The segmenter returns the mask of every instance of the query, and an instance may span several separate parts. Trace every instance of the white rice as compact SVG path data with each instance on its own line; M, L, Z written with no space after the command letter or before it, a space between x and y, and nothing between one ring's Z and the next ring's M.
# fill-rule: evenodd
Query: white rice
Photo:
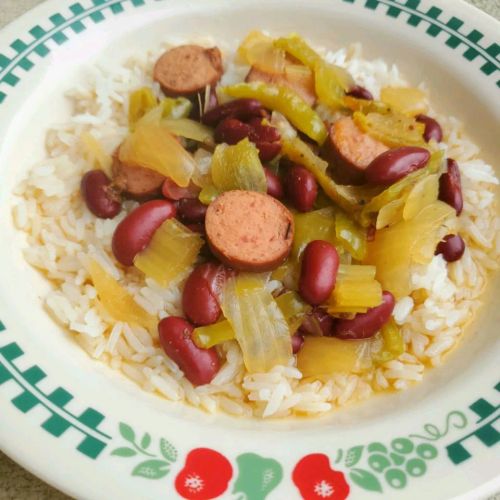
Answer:
M495 214L495 187L498 183L493 168L478 157L479 149L465 137L462 126L454 117L438 116L445 135L441 148L460 165L463 186L464 210L459 220L459 230L467 245L464 258L448 266L441 256L436 256L427 266L417 266L411 271L412 290L425 290L426 298L419 304L410 297L399 299L394 311L394 319L402 328L407 352L364 375L337 374L325 382L304 380L293 359L285 366L276 366L268 373L246 373L239 347L235 341L226 342L219 350L226 362L210 385L194 388L175 364L165 356L150 333L141 328L114 321L98 304L95 290L89 283L87 260L92 257L125 286L143 308L159 318L181 313L180 298L182 283L163 288L132 269L125 269L115 263L109 246L115 227L137 203L127 200L121 214L113 220L99 220L88 212L78 194L81 176L94 166L85 159L80 138L83 133L91 133L110 154L126 135L128 95L133 90L143 86L152 87L159 97L161 91L152 80L152 65L164 46L158 51L130 59L121 67L111 71L97 67L89 69L89 80L67 93L75 112L66 123L55 126L46 134L47 158L35 165L15 190L16 200L12 212L16 226L28 234L28 246L24 252L26 260L45 274L56 286L45 298L45 307L74 334L75 339L88 354L122 373L146 390L173 401L185 401L210 413L221 411L237 416L284 417L295 415L316 415L370 396L374 392L391 388L401 390L422 379L425 365L438 366L445 355L459 340L466 325L480 305L480 298L490 270L496 269L500 252L499 221ZM361 47L357 44L334 52L318 49L327 60L346 67L358 83L366 87L378 98L381 87L407 85L397 67L380 60L368 61L362 58ZM249 68L228 62L222 84L241 81ZM210 154L195 154L200 170L206 171L210 163ZM204 39L194 42L210 46L214 40ZM319 109L326 117L329 110Z

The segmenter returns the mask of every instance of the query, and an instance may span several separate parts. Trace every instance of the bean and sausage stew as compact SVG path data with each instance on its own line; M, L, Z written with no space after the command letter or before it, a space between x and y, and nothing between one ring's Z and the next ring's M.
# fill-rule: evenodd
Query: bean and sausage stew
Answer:
M443 135L439 123L429 115L425 93L414 87L382 87L379 100L355 81L345 69L328 63L297 34L275 39L254 31L240 45L237 56L249 67L245 81L223 86L224 60L219 48L184 45L169 49L157 60L153 73L162 95L153 88L137 88L129 97L129 133L113 154L111 170L90 170L81 180L81 194L88 208L97 218L110 219L121 213L123 200L135 200L137 204L116 227L111 245L115 259L123 268L134 268L163 286L186 279L182 289L182 316L165 317L156 326L162 348L194 385L208 384L222 367L218 345L233 338L239 343L248 372L264 372L297 356L297 366L305 377L322 377L340 368L351 373L399 357L406 350L402 335L392 316L396 301L412 293L409 282L411 265L429 262L438 253L449 263L462 258L465 243L455 229L463 204L458 163L444 156L439 146ZM104 308L122 308L130 321L151 326L150 319L96 262L91 275Z

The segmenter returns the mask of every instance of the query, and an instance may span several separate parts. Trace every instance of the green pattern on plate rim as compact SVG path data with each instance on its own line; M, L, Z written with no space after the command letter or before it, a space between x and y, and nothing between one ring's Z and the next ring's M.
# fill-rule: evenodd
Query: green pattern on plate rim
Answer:
M87 28L86 23L101 23L107 14L116 15L125 11L125 6L138 7L163 0L92 0L91 5L85 8L80 1L71 5L67 14L57 13L49 17L51 26L45 29L38 25L29 30L29 34L25 40L18 38L10 44L12 54L0 53L0 104L4 101L8 94L8 87L15 87L22 78L19 70L28 71L34 67L38 56L42 58L50 53L50 42L60 45L64 44L72 34L78 34ZM484 75L491 76L500 70L500 45L494 42L484 47L479 43L484 37L483 33L475 29L462 33L460 30L465 23L454 15L446 21L441 19L443 12L440 8L432 6L426 10L419 10L420 0L340 0L349 4L364 4L365 9L376 10L379 6L386 7L386 16L397 19L402 13L407 15L406 24L417 28L422 24L426 26L426 34L434 38L443 33L447 34L443 40L446 46L452 49L465 48L462 54L465 59L472 61L479 58L484 61L479 68ZM500 78L495 83L500 89Z
M423 476L439 453L445 451L451 463L457 465L473 456L466 446L474 438L488 448L500 442L500 434L494 426L500 416L500 407L481 397L469 406L474 415L468 417L464 412L455 410L448 413L442 428L432 424L425 424L422 432L395 438L386 443L374 442L336 451L331 458L323 454L311 454L301 458L292 472L292 480L302 495L308 498L322 498L343 499L350 495L350 486L346 478L354 485L366 491L384 492L404 488L410 480ZM159 480L167 476L178 459L178 450L164 437L154 440L147 431L139 438L131 426L123 422L119 424L119 437L113 438L99 429L105 415L90 407L77 416L65 408L74 396L60 386L47 393L38 388L39 381L46 379L46 374L37 364L22 370L15 364L25 353L17 343L9 340L5 343L1 340L6 333L4 325L0 322L0 387L9 382L16 384L21 391L10 400L19 411L26 413L37 406L45 407L49 415L40 426L56 439L72 428L83 436L76 449L90 459L97 459L112 440L118 444L110 453L112 457L133 460L131 475L150 480ZM277 460L250 452L237 455L233 463L217 451L206 448L197 448L186 453L183 469L176 475L175 484L176 491L186 498L198 498L201 492L210 493L210 499L228 490L234 468L239 472L231 490L236 499L263 500L282 483L284 475L283 468ZM24 39L18 38L10 44L10 52L0 53L0 104L6 99L10 89L19 84L23 73L32 69L39 58L44 58L50 53L51 44L62 45L72 36L85 31L89 24L101 23L108 15L117 15L129 8L135 8L163 0L92 0L86 8L83 1L72 4L66 14L56 13L49 17L50 27L34 26ZM434 38L445 32L444 44L451 49L464 48L462 55L468 62L480 58L483 62L479 68L484 75L492 77L500 70L500 44L479 45L485 35L475 29L461 33L464 22L455 16L443 21L443 10L433 6L424 11L419 9L420 0L340 0L345 3L360 4L371 11L385 6L385 14L393 19L407 14L406 24L413 27L425 26L426 34ZM445 443L448 434L466 428L466 433L451 442ZM344 471L330 467L331 462ZM500 393L500 382L494 388ZM500 79L495 83L500 89Z
M46 395L37 385L46 378L46 373L38 365L33 365L26 369L20 370L16 365L16 361L23 356L24 352L15 341L0 346L0 386L8 382L14 382L21 391L11 399L12 404L22 413L26 413L38 406L45 408L49 416L42 422L41 427L54 437L59 438L70 429L78 432L84 437L76 447L79 452L92 459L96 459L107 445L111 437L99 430L99 426L104 419L104 415L92 408L86 408L80 415L74 415L64 407L74 398L72 394L62 387L56 387ZM0 321L0 336L6 331L4 326Z

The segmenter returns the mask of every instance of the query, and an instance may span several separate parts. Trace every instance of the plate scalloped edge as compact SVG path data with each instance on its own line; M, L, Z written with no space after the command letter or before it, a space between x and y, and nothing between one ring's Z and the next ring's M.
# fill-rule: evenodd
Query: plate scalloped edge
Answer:
M334 489L338 498L347 498L353 485L367 492L382 493L404 489L410 480L424 475L434 459L442 452L452 464L457 465L472 458L473 454L467 448L470 439L475 439L488 448L500 442L500 433L493 427L500 418L500 381L488 394L470 403L466 408L454 409L443 414L441 422L427 423L408 436L400 436L386 442L362 443L345 450L339 449L329 457L323 454L310 454L299 459L291 475L293 482L304 498L313 493L319 498L329 498ZM0 321L0 388L7 383L16 384L20 391L10 402L22 413L27 413L38 405L44 406L51 415L39 425L41 429L58 439L70 428L78 430L82 437L75 450L92 460L97 460L107 448L115 459L129 459L127 465L131 475L157 481L167 476L181 455L175 446L163 437L153 437L143 430L139 435L128 423L120 422L113 437L98 429L106 416L90 407L77 416L65 409L65 405L73 399L73 394L60 386L46 394L37 386L47 375L36 363L26 369L20 370L15 363L26 353ZM64 13L56 12L47 19L51 26L43 28L39 23L21 37L12 41L8 50L0 53L0 107L11 91L36 64L51 52L51 44L62 45L71 37L86 30L89 25L100 23L110 16L163 0L93 0L73 3ZM215 496L225 493L237 469L238 473L232 492L251 500L262 500L284 481L283 467L277 460L252 453L239 454L233 462L217 451L206 448L197 448L185 453L184 468L176 475L175 488L185 499L197 495L203 488ZM494 79L500 69L500 45L494 42L484 45L484 35L475 28L463 34L464 22L453 15L445 22L442 9L432 6L425 10L419 10L420 0L331 0L349 4L361 4L367 9L386 8L385 15L394 18L407 14L406 24L413 27L424 27L428 36L435 37L444 32L443 42L451 49L463 48L462 56L468 61L481 60L478 70L484 75ZM500 78L495 84L500 89Z

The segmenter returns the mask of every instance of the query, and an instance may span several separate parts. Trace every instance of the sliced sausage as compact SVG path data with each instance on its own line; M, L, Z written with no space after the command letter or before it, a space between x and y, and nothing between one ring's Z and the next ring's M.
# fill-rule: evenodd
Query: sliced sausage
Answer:
M284 86L292 90L302 98L305 102L311 106L315 104L316 98L314 87L314 80L312 74L307 74L299 79L291 79L284 73L274 73L266 72L254 66L252 66L244 81L248 82L259 81L270 84Z
M190 96L205 89L206 86L212 86L216 84L222 75L223 69L221 52L217 47L207 48L195 45L182 45L166 51L157 61L154 68L154 80L158 82L166 95L173 96Z
M121 162L118 156L118 148L113 155L112 171L113 179L113 186L118 190L126 195L130 198L141 201L153 198L160 195L165 178L164 176L148 168L143 167Z
M294 228L293 216L285 206L274 198L266 194L251 191L235 190L224 193L208 206L205 222L205 226L209 244L212 251L223 263L240 270L256 272L268 271L276 268L286 259L290 251L293 240Z
M389 149L384 144L359 130L351 117L344 117L332 124L323 150L323 154L332 167L332 176L338 183L358 185L364 183L364 170L375 158Z

